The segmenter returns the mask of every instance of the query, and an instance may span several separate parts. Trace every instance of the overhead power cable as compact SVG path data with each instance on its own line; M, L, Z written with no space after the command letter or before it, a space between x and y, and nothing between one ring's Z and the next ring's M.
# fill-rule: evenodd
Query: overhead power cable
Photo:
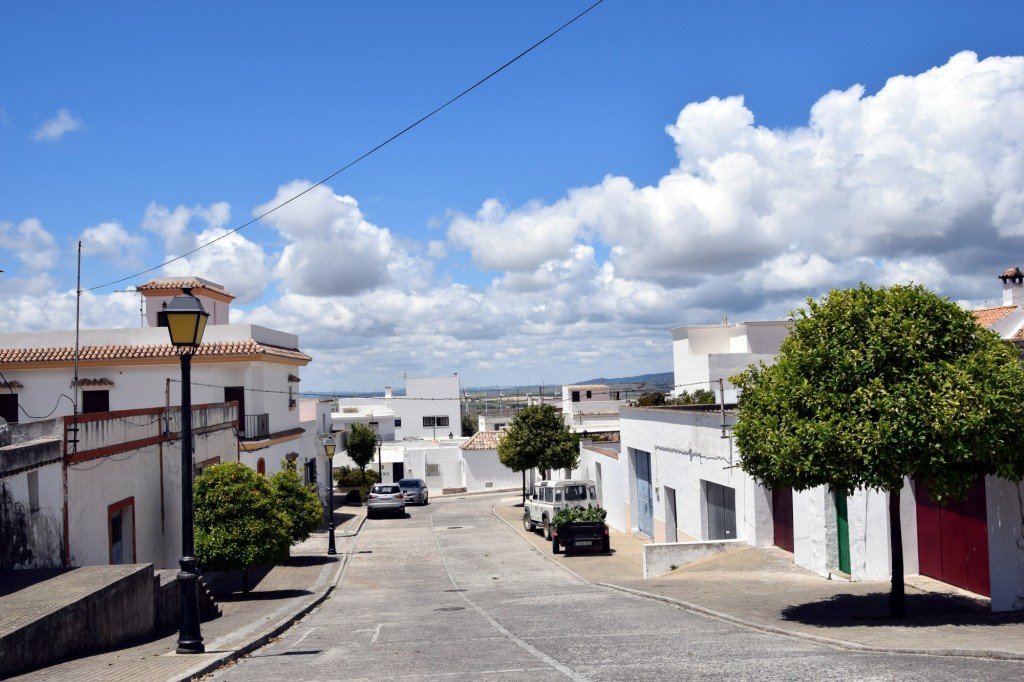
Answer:
M316 183L231 230L189 251L155 266L128 276L103 284L90 287L80 291L92 291L112 286L154 271L191 255L255 223L284 207L334 178L418 126L479 87L546 42L600 5L605 0L597 0L593 4L493 71L433 110Z

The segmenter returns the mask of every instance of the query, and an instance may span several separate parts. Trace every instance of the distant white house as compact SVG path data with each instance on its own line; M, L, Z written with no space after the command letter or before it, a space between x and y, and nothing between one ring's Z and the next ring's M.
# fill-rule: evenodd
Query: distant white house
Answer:
M386 441L417 440L427 438L434 440L462 437L462 398L458 374L456 374L450 377L416 379L407 377L405 395L396 395L392 386L385 387L383 397L338 398L332 418L333 428L338 431L350 430L352 423L361 423L369 426Z
M736 389L728 380L729 376L751 364L761 361L771 363L791 325L789 321L762 321L733 324L680 326L672 329L673 358L675 379L674 398L684 391L691 392L696 389L711 389L720 400L720 387L725 389L724 403L736 403Z
M605 433L619 431L619 408L629 404L626 392L604 384L563 385L561 407L564 421L575 433Z

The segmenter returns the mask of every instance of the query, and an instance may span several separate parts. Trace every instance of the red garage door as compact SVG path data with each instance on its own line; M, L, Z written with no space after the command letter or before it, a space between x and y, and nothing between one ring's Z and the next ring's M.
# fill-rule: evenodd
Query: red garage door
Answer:
M973 484L964 503L954 500L941 507L930 498L926 484L915 482L920 573L943 581L981 595L990 596L990 581L987 538L987 520L984 481L983 477Z
M773 521L774 531L774 544L780 548L790 552L794 552L793 515L792 490L788 488L772 490Z

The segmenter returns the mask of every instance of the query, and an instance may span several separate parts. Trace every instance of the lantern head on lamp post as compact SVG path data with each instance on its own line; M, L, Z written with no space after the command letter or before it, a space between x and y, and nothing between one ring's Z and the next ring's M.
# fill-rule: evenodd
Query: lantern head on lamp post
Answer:
M190 371L191 359L200 346L209 314L205 311L200 301L192 295L190 287L182 287L182 294L173 298L161 314L161 322L167 325L172 345L181 350L180 356L182 381L181 402L182 546L182 556L179 562L181 569L177 577L180 588L180 611L181 617L177 653L203 653L205 649L200 627L197 586L198 581L197 560L194 555L193 472L192 424L190 383Z
M333 468L333 458L336 448L336 444L332 437L328 436L323 439L323 443L328 462L329 506L327 512L329 532L329 540L328 555L337 555L335 537L334 514L334 491Z

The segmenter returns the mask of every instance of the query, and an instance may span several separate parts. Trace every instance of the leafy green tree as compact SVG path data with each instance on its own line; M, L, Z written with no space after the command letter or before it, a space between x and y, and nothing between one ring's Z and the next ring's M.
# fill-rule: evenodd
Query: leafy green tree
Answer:
M640 395L636 402L636 406L643 407L662 406L666 404L666 399L664 393L659 391L660 392L646 392Z
M360 423L354 423L348 438L347 452L350 459L359 467L363 477L363 482L365 486L365 468L373 460L376 447L376 433L370 427Z
M469 437L478 432L478 420L471 415L465 414L462 418L462 433L464 437Z
M715 404L716 400L713 390L702 388L698 388L691 391L682 391L677 398L673 399L670 404L680 405Z
M550 405L538 405L525 408L513 417L504 436L500 440L498 446L498 456L503 465L515 471L524 471L534 468L545 470L577 467L579 459L578 436L572 432L559 413Z
M808 300L807 309L793 312L794 324L773 365L753 365L730 379L740 390L738 422L733 431L742 459L740 466L767 487L801 490L824 485L834 492L850 494L859 489L888 491L892 568L891 615L897 619L905 614L902 543L898 500L906 476L928 483L933 498L942 504L952 497L963 498L972 482L985 473L1018 480L1024 475L1024 451L1019 446L1024 430L1024 373L1016 349L976 323L971 313L917 285L874 289L862 283L859 288L833 291L819 302Z
M201 566L216 570L230 570L241 569L243 573L243 591L248 593L248 567L253 566L273 565L287 560L291 542L290 521L280 504L268 479L240 462L227 462L208 467L194 481L195 552Z
M324 508L313 486L303 485L298 474L295 462L286 459L281 461L282 469L271 476L270 482L279 505L289 519L292 544L306 540L324 521Z

